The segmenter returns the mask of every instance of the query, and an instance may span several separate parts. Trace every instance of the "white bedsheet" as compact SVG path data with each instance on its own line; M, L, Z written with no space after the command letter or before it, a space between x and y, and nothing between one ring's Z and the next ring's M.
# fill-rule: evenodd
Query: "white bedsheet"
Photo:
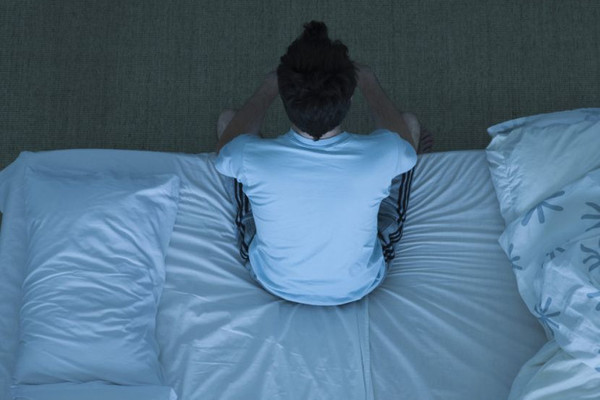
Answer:
M371 363L375 395L376 399L507 399L512 382L520 368L546 341L545 335L520 298L511 265L498 243L504 224L489 173L484 151L462 151L422 155L416 167L403 237L397 247L395 263L382 287L369 298Z
M519 298L511 267L497 241L504 226L489 175L484 150L420 155L416 169L403 239L398 246L396 259L383 287L361 301L338 307L318 307L291 303L275 297L258 287L243 268L236 243L235 206L229 202L223 179L213 167L214 152L197 155L113 150L69 150L25 154L0 175L0 200L5 212L0 239L0 370L0 397L7 393L18 335L18 308L22 275L20 268L24 242L17 218L19 186L5 187L2 183L9 173L19 174L20 162L84 170L113 169L142 173L178 173L182 185L179 210L166 260L167 276L157 318L157 333L166 379L181 399L385 399L506 399L517 370L546 342L543 331Z

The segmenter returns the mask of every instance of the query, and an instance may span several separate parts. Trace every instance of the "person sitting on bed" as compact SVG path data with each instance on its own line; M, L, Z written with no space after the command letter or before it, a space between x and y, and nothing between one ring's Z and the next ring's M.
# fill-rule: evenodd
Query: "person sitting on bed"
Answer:
M232 178L230 193L238 208L236 219L240 254L252 278L268 292L289 301L313 305L339 305L359 300L382 284L395 253L393 245L401 238L420 136L420 125L413 113L399 113L384 93L370 67L349 60L347 47L339 41L332 42L328 37L326 24L312 21L304 25L304 32L289 46L276 71L269 73L264 82L240 110L226 110L219 116L215 168L219 173ZM370 107L376 130L367 135L350 133L340 127L349 110L356 85L361 90ZM275 138L263 138L259 133L266 111L279 93L292 126L288 132Z

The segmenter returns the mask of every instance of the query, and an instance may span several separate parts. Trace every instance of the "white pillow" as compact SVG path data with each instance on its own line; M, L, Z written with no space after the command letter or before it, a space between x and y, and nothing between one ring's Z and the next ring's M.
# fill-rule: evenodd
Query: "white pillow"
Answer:
M513 130L520 127L544 127L552 125L571 125L583 121L596 121L600 120L600 108L583 108L572 110L564 111L527 116L503 122L492 126L487 129L489 135L493 137L499 134L508 134Z
M532 126L526 125L517 127L506 134L497 134L485 150L493 184L499 201L501 213L507 225L544 199L556 192L565 185L582 177L588 172L600 166L600 120L589 119L568 125L558 124L542 126Z
M20 338L13 380L14 384L46 384L64 382L104 381L125 385L162 385L163 381L158 356L158 347L155 337L155 317L165 278L164 258L176 216L179 198L179 178L173 174L136 177L102 173L78 174L27 168L25 175L26 220L29 240L26 276L22 288L22 304L20 316Z
M70 383L65 383L42 385L26 385L16 386L12 388L13 400L143 400L177 400L177 397L172 388L165 386L127 386L111 385L99 382L91 382L82 384Z

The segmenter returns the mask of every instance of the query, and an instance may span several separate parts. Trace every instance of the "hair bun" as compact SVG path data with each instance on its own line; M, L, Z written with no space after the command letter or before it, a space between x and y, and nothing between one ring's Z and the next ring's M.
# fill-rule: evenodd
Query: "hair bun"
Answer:
M328 32L327 27L324 22L314 21L304 24L304 37L308 40L313 40L317 41L327 39L328 37Z

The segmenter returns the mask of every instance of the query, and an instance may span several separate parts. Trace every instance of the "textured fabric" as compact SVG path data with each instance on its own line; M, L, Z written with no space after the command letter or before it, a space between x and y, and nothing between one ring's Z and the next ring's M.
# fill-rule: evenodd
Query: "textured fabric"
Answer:
M389 195L393 178L413 168L417 159L415 150L397 134L384 129L365 135L343 132L334 137L317 141L303 137L292 129L276 139L262 139L254 135L240 135L225 145L218 154L215 166L223 175L233 177L243 184L251 203L257 233L248 250L251 266L258 279L271 292L287 300L316 305L336 305L358 300L374 289L381 281L385 272L385 263L381 245L377 239L377 216L381 201Z
M210 152L215 150L214 124L223 108L239 108L255 90L264 75L276 67L287 47L302 31L302 24L316 18L327 23L331 39L341 39L348 47L351 58L371 66L389 97L400 110L415 112L422 124L437 133L435 151L483 149L490 140L484 130L492 124L519 116L600 105L600 23L600 8L594 0L573 1L417 0L367 2L339 0L305 0L300 2L264 0L259 3L239 0L222 1L158 0L112 2L81 0L41 1L3 0L0 9L0 167L6 166L23 150L37 151L55 149L92 148L132 149L189 153ZM344 128L353 132L366 132L372 128L369 110L357 89ZM270 137L279 134L289 122L281 100L277 98L266 116L262 132ZM368 20L369 29L357 29Z

